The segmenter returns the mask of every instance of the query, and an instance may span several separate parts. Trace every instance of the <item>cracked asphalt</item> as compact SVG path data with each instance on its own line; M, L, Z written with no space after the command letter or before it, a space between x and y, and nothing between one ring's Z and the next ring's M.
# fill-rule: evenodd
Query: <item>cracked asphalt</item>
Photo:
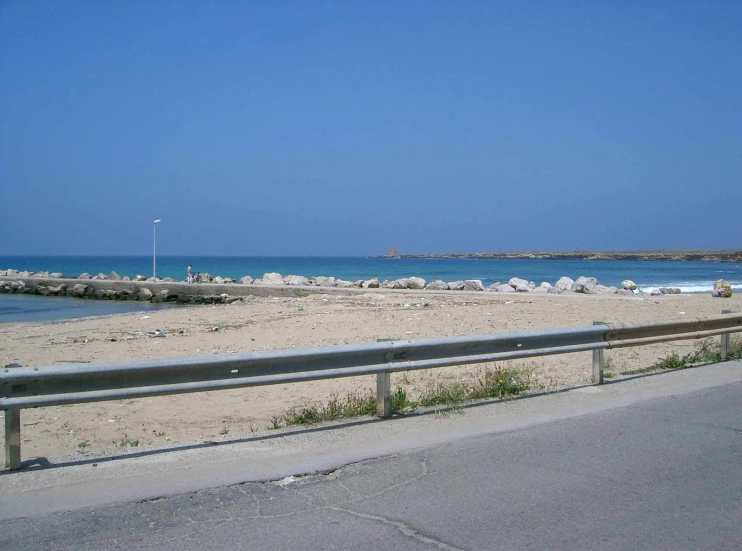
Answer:
M439 441L421 448L410 431L406 450L306 476L291 476L268 482L245 482L157 498L89 506L69 505L66 510L9 518L0 522L0 550L135 549L182 550L253 549L341 550L605 549L742 549L742 363L680 375L679 383L672 383L671 374L637 381L641 384L675 389L665 395L618 401L615 407L584 409L585 398L607 401L609 392L625 392L621 384L603 394L579 389L546 398L563 409L571 403L573 410L526 426L469 434L463 429L482 414L471 411L447 417L436 429L450 431ZM436 418L428 418L412 428L436 425ZM723 369L727 380L717 380ZM705 380L716 374L716 383Z

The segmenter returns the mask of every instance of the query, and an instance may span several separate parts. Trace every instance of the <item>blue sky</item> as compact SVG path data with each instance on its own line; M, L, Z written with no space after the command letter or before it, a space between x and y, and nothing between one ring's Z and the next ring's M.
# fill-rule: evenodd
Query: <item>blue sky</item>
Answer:
M384 253L394 244L404 253L742 247L742 1L571 2L559 1L276 1L69 1L4 0L0 10L0 254L146 255L151 253L152 221L156 218L159 255L371 255Z

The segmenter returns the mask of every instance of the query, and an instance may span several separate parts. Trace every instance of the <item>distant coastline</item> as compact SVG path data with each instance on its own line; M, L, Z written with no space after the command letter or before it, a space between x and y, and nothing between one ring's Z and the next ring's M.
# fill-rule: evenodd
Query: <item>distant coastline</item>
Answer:
M641 250L637 251L582 251L560 252L523 252L483 253L443 253L421 254L393 254L379 255L375 258L439 259L443 258L456 259L501 259L524 260L530 259L547 260L605 260L628 261L692 261L725 262L735 263L742 262L742 250Z

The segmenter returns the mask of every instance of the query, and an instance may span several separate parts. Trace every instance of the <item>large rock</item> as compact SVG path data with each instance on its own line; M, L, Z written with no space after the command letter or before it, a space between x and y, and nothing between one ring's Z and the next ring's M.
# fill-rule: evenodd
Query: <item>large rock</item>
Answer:
M315 279L315 285L322 287L335 287L336 283L336 279L332 276L328 277L324 276L317 276Z
M637 285L631 280L626 280L622 281L621 286L622 288L627 290L636 291L637 289Z
M598 284L597 279L593 278L588 278L588 281L585 282L582 292L585 294L598 294Z
M426 284L425 289L434 290L448 290L448 287L449 288L447 283L441 280L433 280L435 281L431 281Z
M62 293L66 290L66 286L65 284L61 284L58 286L52 286L48 287L49 293L53 295L64 294Z
M516 292L514 288L511 285L502 283L504 284L494 284L490 286L490 290L496 292L508 293L512 293Z
M147 288L141 288L137 293L137 299L141 301L147 301L152 299L153 295L153 293Z
M530 289L528 281L517 277L514 277L509 280L508 284L516 291L521 292L528 292Z
M484 286L481 280L475 279L470 280L464 280L464 290L469 291L484 291Z
M216 284L224 284L224 278L220 277L221 276L216 276L215 278L214 276L213 283Z
M88 285L80 284L76 284L68 291L68 295L75 297L84 297L88 289Z
M263 284L268 285L284 285L284 281L283 276L279 273L265 273L262 278Z
M634 294L634 292L632 290L628 289L618 289L616 292L616 294L623 295L629 295L633 296Z
M579 293L585 293L585 287L590 284L590 291L586 294L593 294L597 293L597 286L599 282L596 278L592 277L588 277L580 276L574 283L572 290Z
M92 292L95 299L102 300L112 300L115 296L115 291L108 289L96 289Z
M193 279L194 283L211 283L213 279L210 275L209 273L199 273L195 275Z
M91 276L87 273L83 273L78 276L78 279L91 279Z
M48 278L49 276L49 272L47 271L41 271L39 272L33 273L31 277L36 278Z
M555 284L554 287L556 293L561 293L565 291L569 291L573 290L574 285L575 281L570 278L565 276L560 278Z
M450 282L448 282L448 286L450 290L464 290L465 286L465 282L460 280L456 281Z
M91 278L94 279L101 280L105 280L109 277L102 273L98 273L95 277Z
M146 279L146 277L142 275L136 275L136 278L135 276L134 281L145 281Z
M598 293L605 294L615 294L618 290L615 286L611 286L609 287L602 285L598 285L597 287Z
M663 294L679 294L681 293L681 289L676 287L661 287L663 288L659 288L660 293Z
M423 289L425 288L426 280L422 278L418 277L410 277L408 281L409 281L409 288L412 289Z
M724 298L728 298L732 297L732 289L731 284L722 279L716 281L712 294L713 297Z
M108 277L108 279L113 280L121 280L121 278L119 274L117 273L118 272L112 271Z
M51 275L48 276L51 278L59 279L57 278L62 278L65 276L61 273L57 272L49 274Z
M349 280L336 279L335 282L335 286L341 288L349 288L358 287L358 286L355 282L347 281ZM378 281L377 284L378 286Z
M408 289L409 287L409 279L407 278L399 278L401 279L394 280L390 282L389 287L389 288L396 289Z
M251 284L255 281L254 280L251 276L247 275L240 278L239 282L246 285Z
M310 283L307 277L296 275L288 275L284 278L284 282L286 285L299 286L306 286Z
M159 303L166 302L172 298L176 300L177 296L166 289L165 289L158 292L152 297L151 302L155 303Z
M379 282L377 278L373 278L373 279L363 281L362 286L364 288L379 288Z
M553 287L550 283L546 282L542 282L539 286L541 288L550 289Z

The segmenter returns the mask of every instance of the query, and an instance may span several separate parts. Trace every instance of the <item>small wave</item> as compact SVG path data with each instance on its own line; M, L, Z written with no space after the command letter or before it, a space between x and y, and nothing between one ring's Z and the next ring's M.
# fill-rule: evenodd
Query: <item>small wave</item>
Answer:
M713 291L714 286L714 282L696 282L692 283L677 283L646 285L638 285L637 291L640 293L650 294L654 291L659 291L660 288L679 288L682 293L709 293ZM731 283L732 291L742 291L742 283L735 283Z

